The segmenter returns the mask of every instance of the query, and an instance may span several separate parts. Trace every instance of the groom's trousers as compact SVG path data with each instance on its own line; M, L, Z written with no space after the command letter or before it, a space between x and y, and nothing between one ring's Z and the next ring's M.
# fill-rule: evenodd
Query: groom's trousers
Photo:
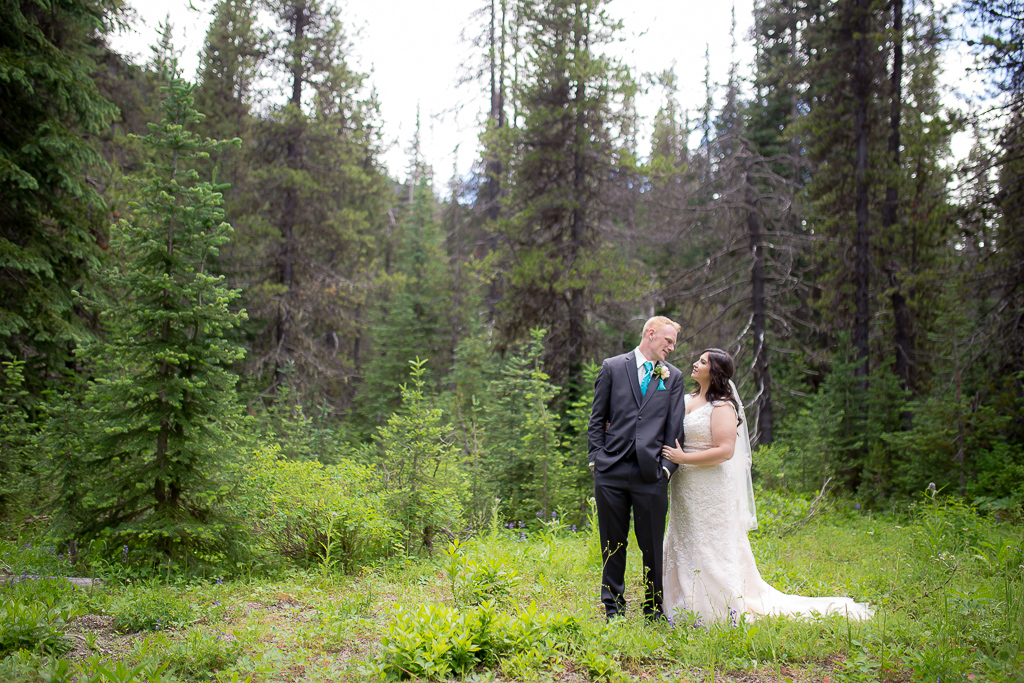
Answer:
M636 539L641 552L644 571L645 596L643 610L646 616L658 619L662 614L663 542L667 509L667 478L662 478L652 483L643 478L634 451L624 456L604 472L596 471L594 485L603 563L602 584L602 600L609 618L624 613L626 601L624 596L625 588L626 555L631 511Z

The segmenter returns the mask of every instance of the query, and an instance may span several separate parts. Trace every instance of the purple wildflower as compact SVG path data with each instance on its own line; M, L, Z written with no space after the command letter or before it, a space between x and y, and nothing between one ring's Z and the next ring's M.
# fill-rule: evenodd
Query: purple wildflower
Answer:
M854 506L853 506L855 510L860 511L861 507L862 506L858 503L855 503Z
M556 511L552 511L551 516L552 520L558 519L557 518L557 513Z

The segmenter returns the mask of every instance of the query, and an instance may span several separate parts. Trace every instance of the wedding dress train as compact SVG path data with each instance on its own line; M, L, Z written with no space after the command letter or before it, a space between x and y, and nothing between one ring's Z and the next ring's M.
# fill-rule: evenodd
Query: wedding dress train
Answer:
M692 614L707 621L736 623L740 615L793 615L806 616L840 614L856 620L869 619L873 613L866 603L858 603L846 597L807 597L783 593L764 582L757 568L747 534L748 530L756 527L751 489L749 494L749 442L744 422L737 439L736 453L731 459L714 466L681 465L670 481L670 509L664 549L664 612L675 624ZM711 448L711 414L714 406L710 402L684 417L685 437L684 452L695 452Z

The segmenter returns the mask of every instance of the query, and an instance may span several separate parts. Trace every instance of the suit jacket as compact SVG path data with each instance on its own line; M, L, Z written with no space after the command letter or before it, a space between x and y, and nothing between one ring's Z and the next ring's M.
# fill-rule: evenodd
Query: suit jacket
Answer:
M684 381L682 373L671 364L663 363L669 368L670 376L664 381L665 389L659 390L658 378L652 378L645 395L641 393L634 351L605 360L595 383L594 399L588 429L588 458L599 473L606 470L635 447L639 467L645 480L653 482L664 476L663 467L671 474L678 466L660 455L663 444L674 445L676 439L683 443Z

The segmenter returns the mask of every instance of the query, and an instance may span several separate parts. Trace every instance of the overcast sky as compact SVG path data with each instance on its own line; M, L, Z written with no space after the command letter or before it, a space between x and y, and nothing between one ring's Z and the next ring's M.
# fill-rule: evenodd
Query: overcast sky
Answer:
M486 0L368 0L339 2L353 46L352 62L356 68L369 74L369 82L378 92L387 147L383 160L393 177L404 179L418 107L421 115L423 153L435 172L435 184L442 192L454 170L465 176L477 156L480 124L488 103L482 85L457 85L466 61L475 59L472 46L459 37L471 23L472 12L484 6ZM639 75L673 68L678 78L680 104L695 112L704 100L704 52L709 48L713 80L724 83L732 60L730 31L733 5L713 0L610 0L608 14L623 21L623 41L614 47L618 55ZM149 46L156 42L157 25L169 16L174 28L175 46L183 52L180 61L186 77L194 77L214 1L210 0L128 0L137 13L131 30L113 38L114 48L145 60L150 56ZM736 54L743 75L749 74L754 51L748 36L752 22L752 0L735 1L738 46ZM637 102L638 111L648 125L661 102L662 94L653 88ZM947 82L962 82L966 56L951 55L947 62ZM639 143L644 154L648 128L644 128Z

